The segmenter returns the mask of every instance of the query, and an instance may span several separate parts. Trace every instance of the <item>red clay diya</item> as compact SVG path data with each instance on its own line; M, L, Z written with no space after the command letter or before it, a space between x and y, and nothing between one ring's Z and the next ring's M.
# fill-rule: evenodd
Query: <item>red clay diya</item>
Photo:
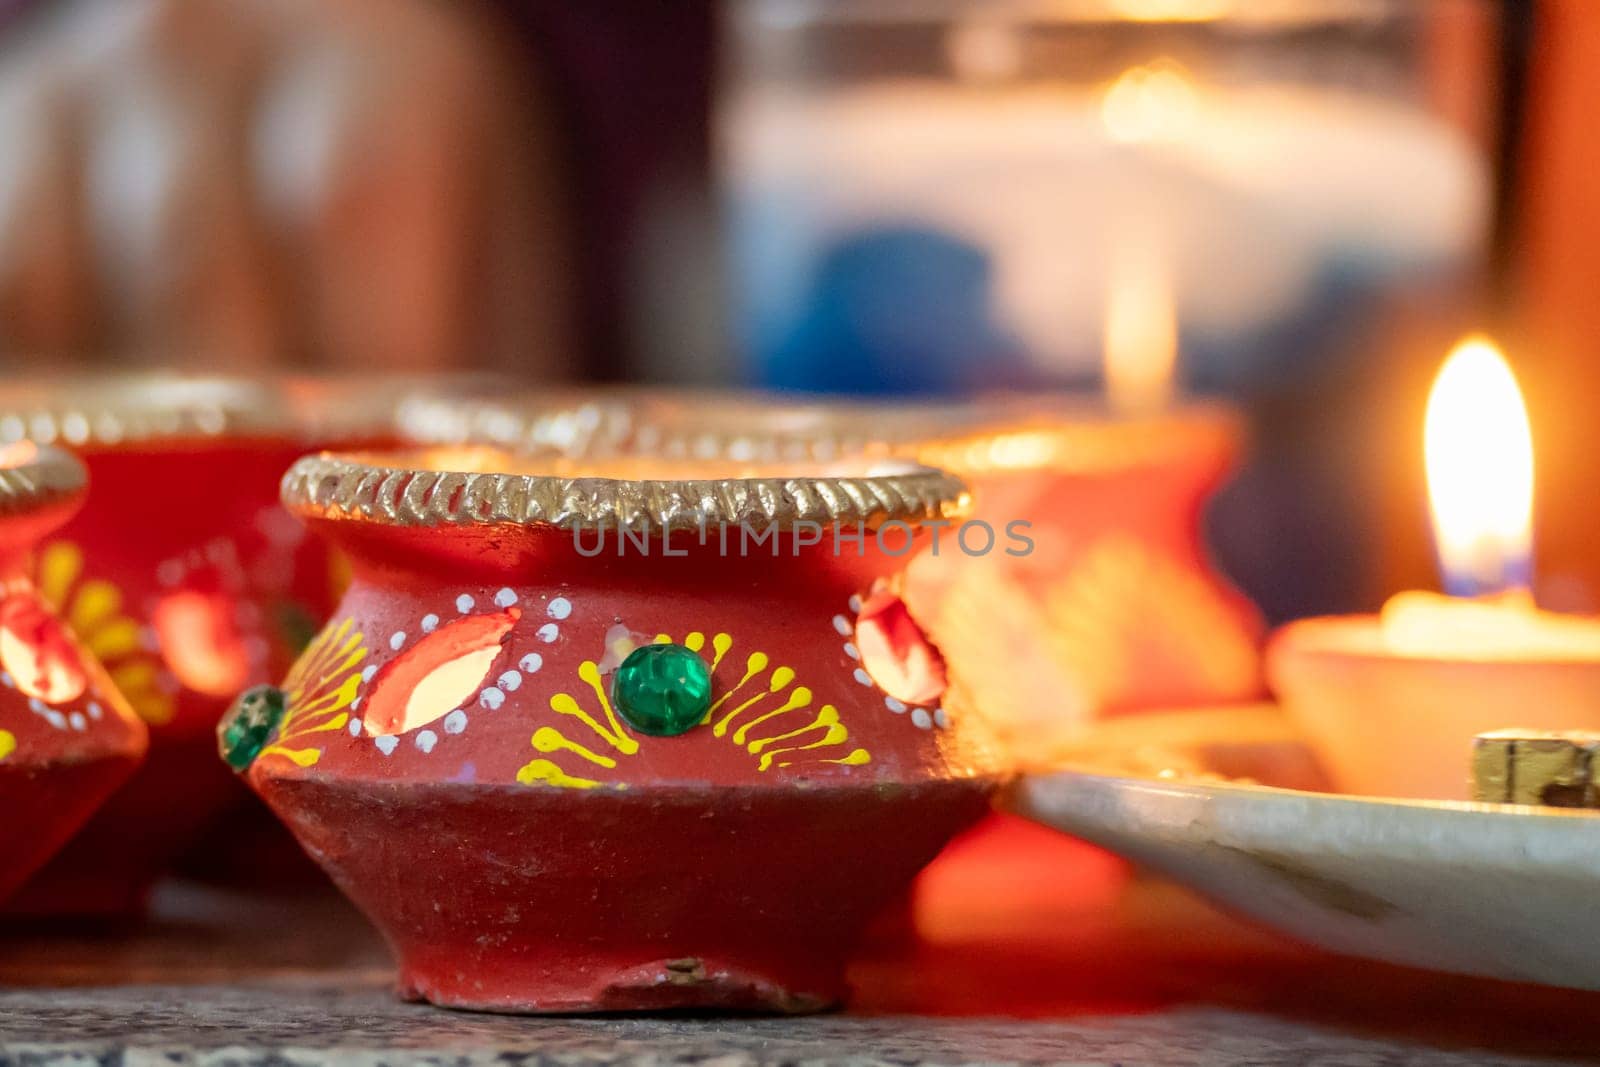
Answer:
M843 959L871 915L895 897L951 836L984 813L996 778L955 679L907 613L896 590L906 554L927 541L927 523L955 518L967 495L954 477L913 465L788 468L535 460L481 448L398 454L329 454L301 459L283 480L283 502L352 559L352 581L333 618L280 685L247 692L218 729L222 753L387 937L399 961L401 995L454 1007L521 1012L615 1011L705 1007L787 1011L819 1010L843 997Z
M1264 630L1258 612L1214 568L1202 537L1203 508L1234 465L1241 437L1237 420L1224 409L1196 405L1150 415L1121 415L1069 408L1020 414L1012 425L924 438L913 446L918 459L957 472L973 486L977 519L1014 551L975 556L967 550L981 532L913 560L907 580L907 598L972 688L975 700L1014 746L1029 752L1098 718L1142 710L1248 701L1264 692L1259 648Z
M89 654L42 597L32 578L32 554L39 541L65 522L82 503L86 483L83 464L60 450L19 442L0 448L0 814L0 900L6 897L63 844L136 767L147 746L147 731Z
M152 734L148 761L71 842L6 908L17 915L118 914L139 909L149 885L243 794L213 756L215 722L242 689L278 678L315 632L336 598L326 550L280 507L276 492L283 470L309 446L294 396L279 384L150 375L32 382L0 388L0 440L23 437L66 444L83 456L93 485L81 512L41 541L32 577L41 598L73 627Z

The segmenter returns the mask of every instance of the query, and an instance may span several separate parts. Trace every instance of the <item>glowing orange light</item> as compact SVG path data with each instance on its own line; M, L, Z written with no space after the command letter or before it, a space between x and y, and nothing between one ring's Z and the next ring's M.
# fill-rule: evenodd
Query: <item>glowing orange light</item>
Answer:
M403 733L439 719L472 699L501 652L501 643L522 615L514 606L502 612L461 618L441 626L377 672L364 699L363 721L368 733L383 735Z
M1178 332L1173 283L1166 259L1156 242L1135 232L1122 235L1111 256L1103 342L1104 371L1109 402L1120 411L1145 411L1163 408L1171 398L1178 345Z
M1130 144L1169 143L1182 140L1194 130L1199 103L1199 95L1193 82L1180 66L1170 61L1160 61L1146 66L1134 67L1122 73L1107 89L1101 101L1101 121L1109 137L1116 142Z
M1113 0L1112 9L1118 17L1126 20L1146 22L1188 22L1218 19L1233 13L1236 6L1236 0Z
M242 632L235 619L236 605L226 597L194 591L180 591L163 596L152 613L151 620L159 641L162 657L184 687L212 696L227 697L236 695L250 683L250 660Z
M0 663L23 693L53 705L67 703L81 695L87 686L87 677L74 642L59 621L40 603L30 596L18 595L0 604Z

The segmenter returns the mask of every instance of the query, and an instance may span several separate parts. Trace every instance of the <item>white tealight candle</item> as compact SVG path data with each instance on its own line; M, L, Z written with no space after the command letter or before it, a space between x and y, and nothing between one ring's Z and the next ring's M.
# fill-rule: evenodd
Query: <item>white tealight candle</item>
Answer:
M1528 590L1533 481L1531 437L1520 392L1506 362L1488 342L1476 338L1459 345L1441 370L1430 398L1424 438L1436 543L1448 594L1406 591L1390 599L1380 615L1303 620L1281 629L1269 648L1269 674L1275 688L1342 790L1419 797L1465 797L1469 751L1474 735L1505 729L1564 732L1600 728L1600 620L1541 611Z

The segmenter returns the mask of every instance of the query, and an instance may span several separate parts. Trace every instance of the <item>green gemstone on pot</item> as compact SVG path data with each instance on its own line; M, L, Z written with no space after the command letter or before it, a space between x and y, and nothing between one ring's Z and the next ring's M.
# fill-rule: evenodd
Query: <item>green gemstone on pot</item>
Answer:
M619 714L638 731L653 736L675 736L685 732L702 722L711 705L711 676L705 661L696 653L680 645L660 643L638 647L625 659L614 675L612 686L613 701Z
M285 708L285 696L282 690L272 686L258 686L247 691L234 702L218 728L219 751L222 757L235 771L245 771L260 753L282 719Z

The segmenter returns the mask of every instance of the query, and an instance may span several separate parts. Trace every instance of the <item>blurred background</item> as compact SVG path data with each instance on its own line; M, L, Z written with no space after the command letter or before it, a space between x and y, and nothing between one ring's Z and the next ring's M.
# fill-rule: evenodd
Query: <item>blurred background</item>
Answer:
M1600 248L1589 112L1600 8L1583 0L734 0L429 2L425 0L0 0L0 365L11 371L131 362L200 368L495 369L527 380L747 385L816 393L964 397L999 389L1081 391L1117 412L1179 407L1200 396L1239 408L1253 436L1241 469L1207 516L1218 562L1271 619L1375 607L1391 590L1434 584L1417 431L1432 371L1461 332L1487 328L1503 341L1528 393L1540 462L1540 598L1555 609L1600 609L1600 570L1583 458L1600 448L1600 307L1589 292Z

